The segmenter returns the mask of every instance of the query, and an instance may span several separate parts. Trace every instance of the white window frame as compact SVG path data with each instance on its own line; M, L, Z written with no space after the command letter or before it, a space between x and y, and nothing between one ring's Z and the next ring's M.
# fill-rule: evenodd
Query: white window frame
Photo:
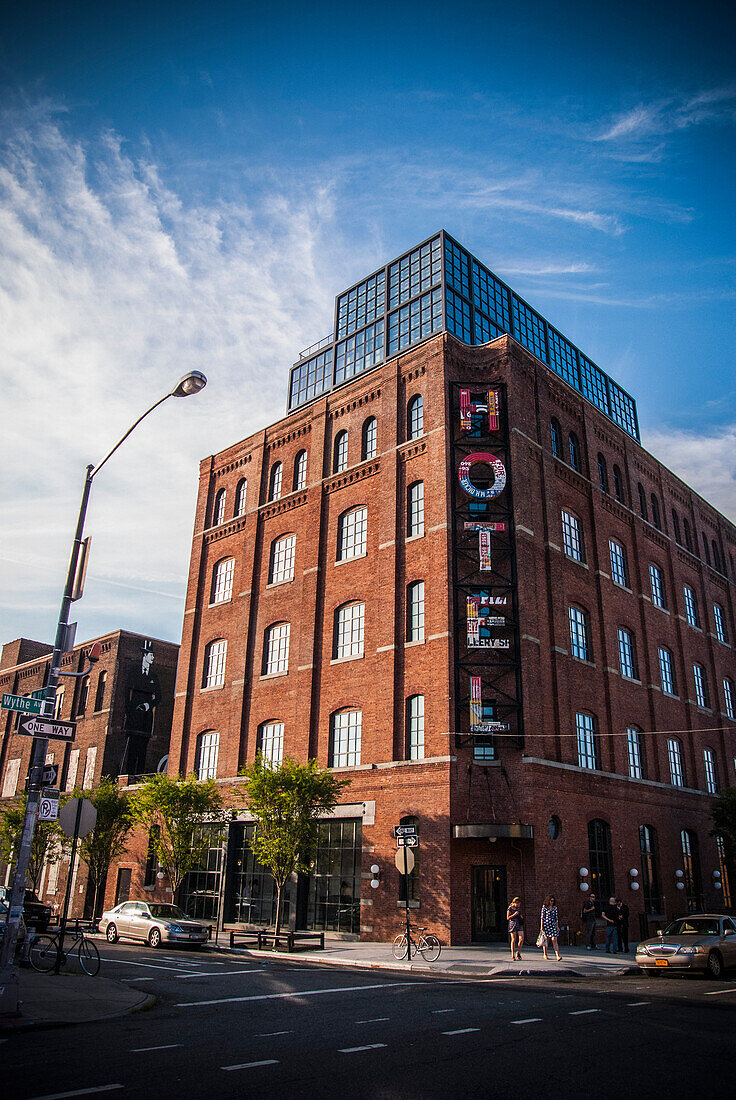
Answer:
M668 738L667 746L671 785L678 787L684 787L684 774L682 758L682 748L680 742L675 738Z
M611 573L611 578L614 584L624 588L629 588L629 581L628 566L626 548L617 539L609 539L609 554Z
M266 631L264 649L265 656L264 663L264 675L271 675L288 673L290 641L290 622L279 622L268 627Z
M714 603L713 607L715 631L718 641L725 645L729 645L729 636L727 630L725 617L723 609L720 604Z
M726 715L733 721L736 717L736 692L734 688L734 682L728 677L723 677L723 686L725 710Z
M581 608L571 605L568 609L568 614L570 638L570 651L572 656L577 659L587 661L591 660L590 634L589 627L588 614Z
M701 629L700 619L696 593L692 587L684 584L683 588L686 622L692 627L696 629Z
M343 513L338 519L338 540L337 561L344 561L363 556L367 554L367 506L360 506Z
M677 687L674 670L672 655L670 651L664 647L659 646L658 649L658 660L660 675L661 685L663 693L672 697L677 697Z
M713 749L705 747L703 751L704 771L705 775L706 791L710 794L716 795L718 792L717 769L715 753Z
M642 749L641 734L637 728L633 727L628 727L626 731L627 737L627 750L629 773L629 778L640 779L644 778L644 769Z
M283 465L280 461L275 463L271 469L269 477L269 503L281 499L283 478Z
M196 748L195 773L199 781L217 778L217 767L219 752L219 732L211 730L198 734Z
M406 631L407 642L419 642L425 640L425 583L422 579L410 583L407 588Z
M407 492L407 538L416 537L424 535L424 481L416 481L409 485Z
M232 597L235 559L227 558L216 563L214 568L211 598L212 605L230 601Z
M704 667L698 663L693 663L693 673L697 705L703 709L709 709L709 694L706 671Z
M344 472L348 467L348 432L343 429L337 435L335 439L333 465L333 473L337 473Z
M284 723L276 721L262 723L258 732L258 750L261 754L264 763L271 768L277 768L281 765L283 757Z
M666 589L663 570L656 564L650 562L649 569L650 585L653 605L663 610L667 610Z
M306 450L301 450L297 456L296 463L294 483L294 490L299 491L305 489L307 482L307 465L308 459Z
M424 759L425 747L425 697L421 694L416 694L409 697L406 704L406 759L411 760L417 760Z
M353 709L335 712L331 717L330 756L330 766L334 768L343 767L357 766L361 763L362 710Z
M357 601L339 606L335 612L334 632L333 659L344 659L350 657L363 656L364 649L365 603Z
M238 484L236 492L236 496L234 514L236 518L241 516L246 512L247 492L248 483L246 478L242 478Z
M203 689L222 687L225 683L227 648L227 641L223 639L215 639L205 647L205 655L203 685Z
M576 717L576 726L578 757L579 766L588 770L600 770L600 757L597 736L597 724L594 716L585 712L577 712Z
M619 627L617 632L620 673L623 678L639 681L639 673L636 640L632 632L627 628Z
M226 490L223 487L216 492L214 501L212 525L215 526L222 524L225 519L226 495Z
M268 580L268 584L278 584L293 581L294 573L296 538L296 534L287 534L274 540L271 546Z
M581 523L577 516L562 508L562 525L563 549L566 556L571 559L580 562L585 562L585 554Z
M421 394L414 394L410 400L407 407L407 440L414 440L420 438L424 433L424 420L423 397Z
M363 426L362 437L362 460L367 461L376 457L377 451L377 430L378 426L376 417L369 417L365 422Z

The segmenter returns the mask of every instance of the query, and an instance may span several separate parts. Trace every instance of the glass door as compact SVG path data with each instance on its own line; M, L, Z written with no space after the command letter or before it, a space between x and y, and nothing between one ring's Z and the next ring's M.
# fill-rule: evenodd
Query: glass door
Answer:
M507 897L506 866L473 866L471 870L471 936L473 942L495 942L505 940L507 936L506 910L508 905Z

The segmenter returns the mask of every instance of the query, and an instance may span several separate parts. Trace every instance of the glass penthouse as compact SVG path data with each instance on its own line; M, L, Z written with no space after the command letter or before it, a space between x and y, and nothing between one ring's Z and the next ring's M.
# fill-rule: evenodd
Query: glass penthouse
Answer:
M635 400L512 290L443 230L336 297L334 333L304 351L291 370L288 411L293 410L435 334L447 330L468 345L483 344L507 332L638 442L639 434Z

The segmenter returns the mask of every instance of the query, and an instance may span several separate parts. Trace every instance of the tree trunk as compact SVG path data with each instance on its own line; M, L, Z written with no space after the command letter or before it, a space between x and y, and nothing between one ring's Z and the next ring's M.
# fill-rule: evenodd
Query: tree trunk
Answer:
M279 934L281 926L281 922L282 896L284 883L282 882L277 883L277 909L276 914L275 935Z

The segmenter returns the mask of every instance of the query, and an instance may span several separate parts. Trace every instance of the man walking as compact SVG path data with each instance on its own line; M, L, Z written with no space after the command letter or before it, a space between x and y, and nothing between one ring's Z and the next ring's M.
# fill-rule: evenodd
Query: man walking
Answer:
M619 952L628 953L629 949L628 939L629 929L629 919L630 911L628 906L618 897L617 902L618 917L617 926L619 945Z
M602 915L605 922L606 934L606 953L617 953L618 949L618 943L617 930L619 915L615 897L611 896L607 905L604 907Z
M585 934L587 950L596 950L595 940L597 911L596 910L596 898L593 892L584 901L581 912L581 918L585 927Z

